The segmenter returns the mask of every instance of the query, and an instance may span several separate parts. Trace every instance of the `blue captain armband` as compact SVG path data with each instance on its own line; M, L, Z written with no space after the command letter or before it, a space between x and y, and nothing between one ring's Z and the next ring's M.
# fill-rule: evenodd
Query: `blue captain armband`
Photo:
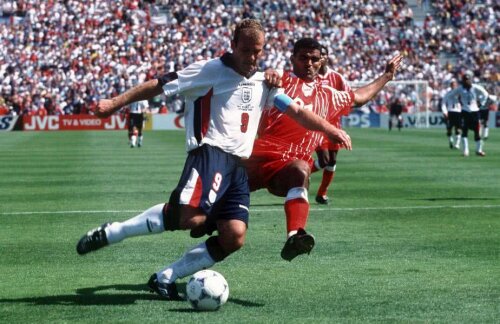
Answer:
M284 112L286 111L288 107L293 101L288 95L282 93L274 97L274 104L276 107L280 112Z

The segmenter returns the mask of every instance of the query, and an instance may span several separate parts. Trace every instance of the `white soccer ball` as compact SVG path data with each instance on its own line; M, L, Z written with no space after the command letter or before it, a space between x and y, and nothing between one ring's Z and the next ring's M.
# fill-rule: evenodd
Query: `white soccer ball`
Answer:
M226 279L218 272L211 270L202 270L197 272L192 276L187 284L186 289L187 300L188 300L194 309L204 311L211 311L218 310L227 301L229 294L229 288Z

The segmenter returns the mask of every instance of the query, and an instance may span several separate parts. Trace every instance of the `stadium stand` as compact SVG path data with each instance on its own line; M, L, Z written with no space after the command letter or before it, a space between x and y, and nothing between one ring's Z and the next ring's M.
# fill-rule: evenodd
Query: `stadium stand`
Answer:
M236 1L114 1L96 0L91 2L71 0L65 1L18 0L4 1L0 13L0 98L13 114L69 114L88 113L102 96L108 97L118 93L138 82L181 68L197 60L219 56L229 48L231 28L236 21L248 17L259 18L265 25L268 32L268 43L261 67L288 68L287 62L294 40L306 36L315 37L330 48L332 65L351 81L364 81L372 79L383 70L385 62L398 50L406 55L404 68L397 76L398 80L428 80L436 108L442 91L451 79L468 70L473 70L477 82L484 84L492 94L497 92L499 78L498 63L498 2L492 0L448 1L407 1L401 0L351 1L321 0L305 1L278 0ZM152 105L158 107L165 104L159 99ZM414 16L415 3L418 4L419 15Z

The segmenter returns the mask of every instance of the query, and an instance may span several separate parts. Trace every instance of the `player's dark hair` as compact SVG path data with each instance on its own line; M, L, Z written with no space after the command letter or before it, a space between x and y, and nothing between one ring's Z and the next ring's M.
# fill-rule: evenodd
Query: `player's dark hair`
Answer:
M253 36L257 38L260 33L265 34L265 30L264 28L260 23L260 22L254 19L244 19L238 23L235 28L233 38L234 43L237 44L240 37L242 33L248 33L246 34Z
M293 55L296 55L299 51L303 49L316 50L316 49L320 51L321 52L322 45L319 42L312 38L302 38L295 42L293 50Z

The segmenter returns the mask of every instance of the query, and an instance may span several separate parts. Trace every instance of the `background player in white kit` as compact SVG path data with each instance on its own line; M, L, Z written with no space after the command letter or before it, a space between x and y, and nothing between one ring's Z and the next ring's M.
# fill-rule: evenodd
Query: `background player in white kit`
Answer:
M462 128L461 106L456 97L448 97L445 101L446 94L456 88L457 88L458 84L457 79L452 79L450 82L450 86L443 97L441 108L443 114L446 120L446 130L449 141L449 147L459 149L460 147L460 143ZM455 140L452 133L454 129Z
M129 143L131 148L136 146L141 147L143 144L143 133L142 133L144 122L144 115L149 108L149 104L148 100L143 100L131 103L129 106L128 127Z
M485 104L488 98L488 94L484 88L472 83L472 73L468 72L462 76L461 85L446 94L444 101L457 100L461 104L462 110L461 114L462 116L462 125L463 129L462 136L462 146L463 154L465 157L469 156L468 135L469 128L474 132L474 139L476 143L476 155L481 156L485 156L483 149L483 142L480 135L479 114L479 107Z
M152 275L148 283L151 290L168 299L179 299L175 281L221 261L243 246L248 223L249 203L248 176L240 160L248 157L251 152L262 110L273 103L288 116L299 122L304 127L326 133L331 140L337 140L350 148L350 139L345 132L337 129L311 112L302 109L284 94L278 94L264 84L264 73L256 72L258 60L264 49L264 29L256 20L246 19L237 24L231 44L232 54L226 53L221 58L195 63L177 73L170 73L158 79L151 80L131 89L120 95L108 100L101 100L96 114L100 117L106 117L132 102L151 98L162 93L168 96L184 94L186 103L186 144L188 155L179 183L172 193L168 204L159 204L134 217L123 222L108 223L90 231L80 239L77 245L77 253L84 254L133 236L190 229L192 236L203 231L206 222L215 222L218 234L190 249L178 260ZM270 80L274 85L278 80Z
M489 117L490 105L496 102L496 96L490 94L487 99L483 104L479 106L479 113L480 131L480 135L482 139L483 140L487 140L489 136L489 125L488 127ZM483 87L480 85L476 85L479 87L485 92L487 92L487 90Z

